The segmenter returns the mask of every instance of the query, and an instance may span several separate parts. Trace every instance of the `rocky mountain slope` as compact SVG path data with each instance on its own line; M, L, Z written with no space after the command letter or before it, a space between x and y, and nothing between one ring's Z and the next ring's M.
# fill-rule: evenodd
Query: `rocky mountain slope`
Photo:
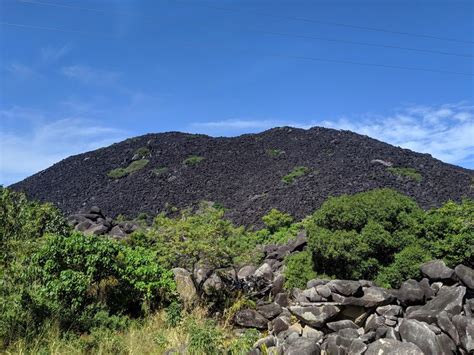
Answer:
M474 197L474 171L443 163L426 154L420 154L350 132L316 127L308 130L285 127L268 130L259 134L250 134L232 138L218 138L173 132L160 134L149 134L127 140L104 148L70 157L12 186L16 190L22 190L31 198L52 202L68 214L86 210L98 204L106 215L114 217L121 213L132 218L141 212L155 214L173 206L179 208L195 205L202 200L212 201L228 209L228 216L237 223L258 224L262 215L275 207L300 219L317 209L327 197L346 193L350 194L380 187L390 187L415 198L422 207L427 208L438 205L450 199L459 200L465 197Z

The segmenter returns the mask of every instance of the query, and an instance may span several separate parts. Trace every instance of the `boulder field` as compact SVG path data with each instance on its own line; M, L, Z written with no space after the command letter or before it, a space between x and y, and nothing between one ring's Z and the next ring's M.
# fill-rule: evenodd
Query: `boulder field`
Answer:
M474 270L464 265L458 265L453 270L438 259L421 265L422 280L405 280L398 289L386 289L376 286L373 282L364 280L339 280L313 279L308 282L305 289L284 290L283 259L286 255L301 250L306 244L306 237L303 231L297 238L284 245L270 245L265 248L265 260L260 266L246 265L241 267L217 270L207 270L203 267L197 268L194 272L179 268L173 270L177 284L177 290L185 305L190 308L200 302L212 302L221 291L238 290L255 301L255 307L243 307L236 312L232 319L237 332L250 328L258 329L265 335L255 343L250 355L269 354L326 354L413 355L470 354L474 352Z
M227 209L227 217L240 225L260 225L262 217L273 207L301 219L315 211L328 197L355 193L383 187L392 188L412 197L424 208L436 207L449 200L459 201L464 197L474 198L474 171L444 163L430 156L393 146L352 132L316 127L306 130L283 126L260 133L228 138L174 132L139 136L107 147L70 157L10 187L25 192L30 198L53 203L67 215L88 211L93 206L99 204L106 215L114 218L121 214L131 219L144 212L152 216L164 211L195 206L202 200L211 201Z

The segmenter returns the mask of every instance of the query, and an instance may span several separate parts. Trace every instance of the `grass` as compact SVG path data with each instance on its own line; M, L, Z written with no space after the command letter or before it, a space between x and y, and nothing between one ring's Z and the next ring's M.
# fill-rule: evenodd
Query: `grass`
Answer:
M303 166L299 166L294 168L291 172L282 178L283 183L291 184L297 179L305 175L310 172L310 168Z
M158 167L160 168L156 168L151 171L157 176L160 176L165 174L167 173L169 169L166 167Z
M61 334L57 325L45 325L41 333L35 338L29 341L23 339L11 344L6 350L6 354L74 354L81 355L91 354L116 355L163 354L169 349L173 349L183 354L186 348L188 354L243 354L250 350L251 346L258 338L260 334L254 330L247 331L241 336L236 335L231 328L211 321L207 317L207 312L200 307L187 314L177 325L171 325L167 319L166 311L162 310L149 316L142 320L133 321L128 327L122 330L108 330L104 328L95 329L90 333L79 334L71 333Z
M147 159L141 159L132 162L126 168L122 168L122 167L111 170L108 174L109 177L114 179L118 179L126 176L140 170L146 166L149 162L149 160Z
M204 157L193 155L191 155L183 161L183 164L189 166L197 165L198 164L205 159Z
M417 182L420 182L423 178L421 174L416 169L407 167L389 167L387 170L391 172L393 174L397 176L404 177L408 178Z
M285 152L279 149L267 149L266 151L267 155L271 157L275 157L275 158L280 156L284 154Z

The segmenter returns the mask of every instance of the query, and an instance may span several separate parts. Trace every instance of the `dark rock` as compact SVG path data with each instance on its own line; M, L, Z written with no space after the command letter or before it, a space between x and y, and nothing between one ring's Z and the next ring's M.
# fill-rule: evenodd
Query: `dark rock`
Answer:
M282 292L283 292L284 288L285 278L283 275L278 275L273 281L271 289L271 294L274 296Z
M357 355L364 354L367 348L367 346L363 341L359 339L356 339L351 342L351 343L348 350L348 354L353 355Z
M444 286L439 291L435 298L427 302L424 306L420 307L413 311L407 313L406 317L410 319L415 319L429 323L435 323L437 315L444 310L445 311L452 316L458 314L462 311L462 304L463 298L466 292L466 288L462 286L454 286L450 287Z
M397 293L397 298L402 304L406 306L420 304L424 302L425 296L425 292L416 280L407 280L401 284L401 286Z
M373 314L368 317L364 328L365 332L370 332L368 331L374 330L374 331L379 328L384 326L385 325L385 321L384 317L380 316L375 315L377 314Z
M102 215L101 209L97 206L92 206L89 211L90 214L93 214Z
M413 343L419 347L425 354L441 354L441 348L438 342L436 334L430 329L426 323L411 319L404 319L401 323L399 330L400 335L403 341Z
M454 341L456 345L460 345L460 341L458 333L447 312L445 311L441 311L437 316L437 323L441 330L442 330L451 337L452 340Z
M253 345L253 348L258 348L263 351L262 346L266 349L277 345L277 339L273 336L270 335L260 339Z
M419 347L412 343L406 342L402 342L397 340L391 339L380 339L368 345L365 355L425 355Z
M324 337L324 333L311 327L307 325L306 324L303 328L302 336L308 338L313 339L313 341L317 342L323 338Z
M339 303L342 305L363 306L362 307L370 308L388 304L392 302L394 298L392 295L385 290L379 287L369 287L364 289L364 293L362 297L347 297L336 294L332 294L333 301Z
M289 321L286 318L282 317L276 317L272 322L272 326L274 334L278 335L280 333L284 331L288 330L288 329L290 325Z
M325 298L328 299L331 295L331 289L326 285L318 285L316 286L315 287L316 291L320 296Z
M272 281L273 279L273 272L270 265L266 263L263 263L254 273L254 277L258 279L260 278L268 281Z
M434 282L439 281L447 281L451 280L454 273L453 269L449 268L445 265L444 261L440 260L433 260L425 263L420 266L420 270L423 275L427 277L430 281Z
M332 292L336 292L344 296L351 296L362 295L361 291L362 291L361 285L358 281L342 280L333 280L326 284L329 287Z
M431 288L429 281L427 278L423 278L419 283L419 285L423 291L425 300L427 300L431 299L435 296L436 292Z
M329 281L330 280L317 279L313 279L309 281L308 280L306 287L307 289L315 287L321 285L326 285Z
M456 266L455 271L456 276L458 277L460 281L470 289L474 290L474 270L464 265L460 264L461 265Z
M89 220L85 219L85 220L76 225L75 229L78 231L83 232L87 230L93 226L93 223Z
M399 334L395 329L390 327L391 328L387 328L385 335L385 337L386 339L401 340L401 338Z
M265 305L257 306L257 311L266 318L268 319L272 319L279 315L282 311L282 310L281 306L276 303L272 303Z
M107 233L109 229L104 225L100 224L94 224L84 231L83 232L84 234L91 235L103 235Z
M202 289L206 295L210 296L219 293L224 288L224 284L221 279L217 274L213 273L210 277L206 279L202 286Z
M460 341L464 349L469 352L474 352L474 318L460 315L456 315L452 317L452 322L456 328L459 335Z
M285 293L278 293L275 297L274 302L278 304L282 307L287 307L289 304L289 298L287 294Z
M262 329L267 329L268 320L256 311L251 309L246 309L240 310L235 314L234 320L235 324L243 327L252 328Z
M443 333L441 333L436 336L437 337L437 341L441 350L441 354L455 354L457 349L457 346L449 336Z
M339 320L341 321L330 322L325 325L330 329L335 332L337 332L342 329L348 328L357 329L359 328L353 321L349 320Z
M284 352L285 355L320 355L320 347L313 339L301 337L294 340Z
M237 276L239 280L243 280L246 279L255 273L256 269L256 267L252 265L248 265L241 268L238 273Z
M376 308L376 313L382 316L389 317L399 317L402 315L403 311L402 307L401 307L397 305L385 305L387 306L383 306Z
M312 327L319 328L323 326L326 322L330 320L334 317L340 312L340 308L332 305L323 305L319 306L307 306L309 307L294 306L289 308L290 312L294 315L301 321L306 324Z
M121 226L115 226L110 230L109 235L116 238L124 238L128 235L119 227Z

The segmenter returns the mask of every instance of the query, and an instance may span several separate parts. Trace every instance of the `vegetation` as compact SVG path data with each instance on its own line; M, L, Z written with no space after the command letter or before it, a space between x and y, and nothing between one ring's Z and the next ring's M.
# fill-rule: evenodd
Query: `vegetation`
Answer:
M397 287L404 278L420 278L419 263L439 257L452 267L460 263L473 267L474 253L474 201L450 202L439 208L424 212L411 198L389 189L375 190L354 195L330 198L312 215L300 222L294 222L290 215L273 209L262 219L266 227L257 231L235 226L224 218L224 210L205 202L195 210L188 209L172 216L161 214L154 218L152 224L121 241L72 232L62 215L51 205L28 201L23 194L0 188L0 351L10 353L69 353L78 354L101 353L107 354L162 353L171 348L181 351L184 346L192 354L239 354L249 350L260 334L253 329L238 337L231 329L230 320L239 309L255 307L255 300L238 292L223 291L211 309L199 308L184 310L177 296L171 268L179 266L192 270L203 264L215 269L249 263L258 264L261 260L261 245L287 242L305 227L310 242L303 251L289 255L285 260L286 288L304 287L307 281L315 277L375 280L379 285ZM211 311L219 311L222 319L213 319Z
M393 174L397 176L408 178L417 182L420 182L423 178L421 174L416 169L407 167L390 167L386 170L390 171Z
M183 164L189 166L197 165L198 164L203 160L205 159L204 157L193 155L191 155L183 161Z
M267 149L266 152L268 156L275 158L280 156L284 154L285 154L285 152L279 149Z
M165 174L167 173L169 169L166 167L158 167L160 168L156 168L151 171L157 176L160 176Z
M133 160L142 159L144 159L150 156L151 154L149 148L145 147L139 147L135 152L133 158Z
M108 173L108 177L116 179L121 178L138 171L145 167L149 162L149 160L147 159L139 159L141 160L136 160L131 163L125 168L117 168L112 170Z
M282 181L288 184L292 184L296 179L305 175L309 173L310 171L310 169L306 167L302 166L297 166L299 167L296 167L288 174L282 178Z

